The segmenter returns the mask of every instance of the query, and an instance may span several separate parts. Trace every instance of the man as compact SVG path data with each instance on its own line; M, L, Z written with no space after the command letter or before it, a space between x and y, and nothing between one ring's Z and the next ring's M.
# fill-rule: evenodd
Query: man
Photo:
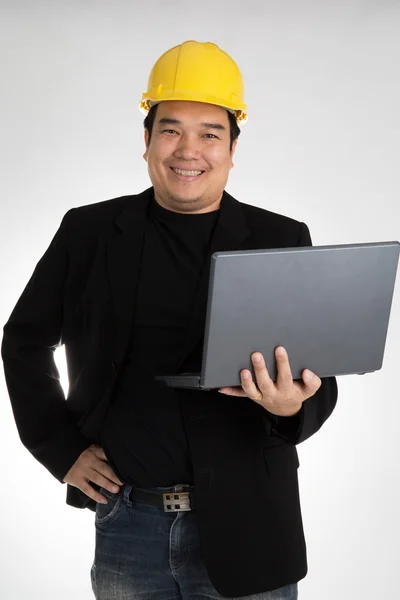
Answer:
M21 439L30 452L61 482L67 482L67 504L95 510L96 538L95 557L91 572L93 590L97 599L246 597L253 600L297 599L297 582L306 575L307 566L297 478L298 458L295 445L312 436L332 413L337 400L336 378L320 379L305 369L300 380L292 381L289 356L277 352L278 380L272 383L263 360L252 354L256 379L243 369L241 387L207 391L171 389L153 379L160 373L200 371L210 257L214 251L312 245L306 224L235 200L225 189L240 131L237 124L247 119L241 74L234 61L214 44L189 41L164 53L154 66L140 107L148 113L145 122L145 154L152 187L137 196L127 196L69 210L16 305L4 329L2 352L7 384ZM65 343L70 388L65 402L52 352Z

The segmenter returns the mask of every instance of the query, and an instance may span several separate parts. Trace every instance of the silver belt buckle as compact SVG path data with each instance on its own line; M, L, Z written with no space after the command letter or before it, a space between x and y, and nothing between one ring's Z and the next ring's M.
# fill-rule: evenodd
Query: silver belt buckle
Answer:
M173 487L173 492L167 493L163 493L163 498L164 512L172 512L187 511L191 511L189 499L189 492L178 491L185 487L178 485Z

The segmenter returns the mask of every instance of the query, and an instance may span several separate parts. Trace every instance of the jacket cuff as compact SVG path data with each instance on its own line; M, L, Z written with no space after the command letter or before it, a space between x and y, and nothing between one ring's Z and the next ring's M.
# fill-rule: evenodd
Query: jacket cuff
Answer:
M275 416L273 425L272 426L272 434L285 439L288 443L297 444L303 427L304 419L304 402L301 409L296 415L288 417L282 416Z
M30 449L33 456L61 483L65 483L63 479L83 451L93 444L91 440L80 433L76 425L70 424L46 441L46 444L34 449Z

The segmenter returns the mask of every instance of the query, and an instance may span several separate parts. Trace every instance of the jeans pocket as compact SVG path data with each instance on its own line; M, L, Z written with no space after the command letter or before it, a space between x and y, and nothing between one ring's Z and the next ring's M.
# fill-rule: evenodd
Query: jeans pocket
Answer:
M99 502L96 503L96 515L95 520L96 524L100 525L104 525L116 518L119 512L122 505L122 494L121 490L117 493L112 493L100 486L100 493L107 498L107 504L103 504Z

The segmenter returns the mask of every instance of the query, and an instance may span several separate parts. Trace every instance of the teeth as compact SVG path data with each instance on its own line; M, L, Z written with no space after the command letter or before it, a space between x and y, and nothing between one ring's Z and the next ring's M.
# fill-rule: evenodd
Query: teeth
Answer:
M173 171L178 174L180 175L189 176L196 176L202 173L202 171L192 170L192 171L177 169L178 168L173 168Z

